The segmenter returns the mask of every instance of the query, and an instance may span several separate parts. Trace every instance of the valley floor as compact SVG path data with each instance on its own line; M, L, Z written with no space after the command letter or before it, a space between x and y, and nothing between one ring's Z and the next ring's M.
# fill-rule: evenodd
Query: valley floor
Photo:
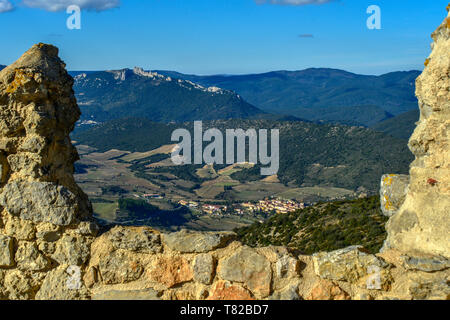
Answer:
M81 159L76 165L76 181L88 195L93 205L95 216L104 224L136 224L141 225L151 223L142 216L137 217L119 207L119 199L130 199L144 201L160 210L160 214L174 215L179 214L179 218L169 220L173 225L159 224L153 227L175 230L181 227L195 230L212 231L231 230L264 221L276 212L268 209L248 210L243 205L256 206L259 200L270 198L283 199L291 199L295 208L315 202L357 198L359 194L347 189L323 186L307 187L287 186L279 182L277 176L263 177L262 179L243 183L232 178L232 174L252 167L251 163L220 167L206 166L202 167L187 166L175 167L169 157L174 145L168 145L146 152L134 152L115 150L104 152L97 152L94 148L84 145L77 145ZM188 209L180 213L180 206Z

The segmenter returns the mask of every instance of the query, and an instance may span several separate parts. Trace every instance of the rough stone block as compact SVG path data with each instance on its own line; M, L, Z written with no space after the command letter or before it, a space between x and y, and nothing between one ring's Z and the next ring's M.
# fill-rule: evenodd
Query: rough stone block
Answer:
M213 256L209 254L200 254L195 257L193 265L194 275L194 280L201 283L206 285L210 284L214 276L214 272L215 262Z
M14 265L13 244L13 239L10 237L4 235L0 235L0 267L9 267Z
M99 293L92 294L92 300L129 300L133 301L138 300L160 300L158 292L152 289L145 289L143 290L126 290L122 291L116 290L112 290Z
M163 242L172 250L182 253L204 253L223 247L231 240L236 238L236 234L232 232L193 232L185 230L163 235Z
M66 188L52 183L44 182L24 182L13 182L6 184L0 196L0 205L7 209L10 214L20 217L21 219L28 220L35 222L49 222L56 225L60 225L64 226L69 225L74 221L78 206L75 195Z
M407 175L388 174L382 176L381 180L380 191L381 209L383 214L389 217L395 214L404 202L406 195L408 191L409 181L409 176Z
M108 238L116 249L124 249L138 252L147 253L160 253L162 249L160 237L160 234L153 230L149 228L145 227L124 227L118 226L109 231Z
M272 272L270 262L263 256L259 254L253 249L244 246L238 249L235 253L230 256L220 260L218 266L218 274L221 279L238 282L245 283L252 292L262 298L266 297L270 294L271 288Z

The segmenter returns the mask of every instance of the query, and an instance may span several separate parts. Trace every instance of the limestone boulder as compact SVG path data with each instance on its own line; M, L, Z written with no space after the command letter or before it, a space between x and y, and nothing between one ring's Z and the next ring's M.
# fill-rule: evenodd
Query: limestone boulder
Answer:
M38 249L36 243L32 242L21 241L18 246L15 257L17 265L20 270L36 271L43 271L49 268L50 264L49 259L44 256Z
M257 253L254 249L244 246L243 246L228 257L221 259L218 264L217 272L220 279L236 282L245 283L248 288L255 294L261 298L264 298L270 295L271 291L272 271L270 262L262 255Z
M27 300L34 299L37 292L40 286L41 281L45 277L45 273L42 272L31 274L28 272L15 269L6 271L2 288L0 291L4 290L3 291L7 298L11 300Z
M339 281L346 281L352 283L357 283L371 289L374 285L368 282L372 275L378 282L377 289L386 288L390 280L389 265L381 258L374 255L365 253L360 245L346 248L330 252L321 252L313 255L313 261L315 272L318 276L324 279Z
M432 257L414 257L403 255L401 258L403 263L403 267L408 270L431 272L442 271L446 270L450 268L450 260L445 258L436 256Z
M13 239L11 237L3 235L0 234L0 267L9 267L14 265L13 243Z
M223 247L232 240L236 238L236 234L232 232L195 232L184 230L181 231L163 235L163 243L172 250L182 253L204 253Z
M74 222L78 206L77 200L75 195L65 187L51 183L45 182L36 182L16 181L7 184L0 194L0 205L4 207L9 213L22 219L37 222L49 222L56 225L67 226Z
M213 286L209 296L206 300L228 300L226 301L235 300L256 300L252 297L251 293L240 285L236 284L231 284L230 282L221 280L221 281L216 282Z
M62 235L62 231L60 227L56 225L50 224L52 223L42 223L36 226L36 238L47 242L54 242L60 239Z
M415 274L409 278L406 286L411 298L415 300L450 300L450 273L431 273L429 274Z
M36 231L35 226L33 222L21 219L11 215L7 215L5 220L5 233L10 236L14 237L19 240L27 240L29 241L34 239Z
M158 257L155 263L150 270L149 275L151 280L158 283L170 288L176 285L184 283L192 280L194 275L191 264L184 258L180 256L162 256Z
M151 289L146 289L142 290L121 290L123 291L116 290L112 290L99 293L92 294L92 300L125 300L129 301L130 300L134 301L143 300L160 300L158 291Z
M408 190L409 182L409 175L404 175L388 174L382 176L381 180L380 191L381 207L382 213L386 216L390 217L395 214L404 202Z
M137 252L148 253L160 253L162 249L161 241L159 233L149 228L145 227L138 227L140 228L130 227L126 228L121 226L116 226L108 232L107 236L109 241L111 242L114 248L119 249L123 249Z
M327 280L320 280L314 287L311 291L310 294L307 298L307 300L349 300L350 296L335 283L331 281Z
M55 248L55 252L50 256L60 264L65 264L69 265L80 266L86 264L89 258L90 254L90 242L86 239L82 237L78 237L70 235L64 235L61 239L56 242Z
M300 297L298 291L298 284L292 284L281 290L276 292L268 298L270 299L268 300L282 300L286 301L295 300L300 300Z
M194 280L200 283L208 285L212 282L215 274L215 261L214 257L210 254L200 254L195 257L193 262Z
M108 284L121 284L137 280L140 278L143 273L144 269L142 265L138 259L132 257L123 251L114 251L101 259L98 266L99 273L103 283Z
M419 253L450 258L450 243L449 239L450 221L449 217L450 199L450 60L449 56L450 48L450 15L449 13L442 23L432 35L433 40L431 53L425 63L425 69L416 81L416 95L419 101L420 119L409 141L409 148L416 157L410 168L410 182L407 195L403 204L396 214L391 217L386 226L388 235L385 248L393 248L411 255Z
M47 272L40 288L35 297L38 300L85 300L90 299L90 293L84 284L80 275L77 271L70 266L66 265L62 265L57 268Z

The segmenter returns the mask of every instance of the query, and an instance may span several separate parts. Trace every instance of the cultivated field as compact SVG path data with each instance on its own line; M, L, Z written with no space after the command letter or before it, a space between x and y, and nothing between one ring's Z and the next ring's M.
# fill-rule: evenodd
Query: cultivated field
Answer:
M88 146L80 145L76 146L82 159L76 164L82 166L83 170L75 175L78 184L88 195L93 203L94 211L97 217L110 223L114 223L118 210L118 199L123 198L141 199L146 194L159 194L163 198L149 202L162 210L171 210L176 208L178 200L189 200L201 202L218 202L225 201L224 193L227 201L256 201L272 196L306 202L356 197L352 190L320 186L299 188L287 186L279 182L277 176L263 177L259 180L242 183L232 178L233 174L242 170L252 168L253 164L246 163L226 166L217 169L211 165L200 166L193 168L181 168L174 165L168 157L175 145L166 145L154 150L132 153L125 150L112 150L101 153ZM199 230L229 230L255 222L257 219L253 217L225 216L220 217L201 215L196 219L188 223L184 227Z

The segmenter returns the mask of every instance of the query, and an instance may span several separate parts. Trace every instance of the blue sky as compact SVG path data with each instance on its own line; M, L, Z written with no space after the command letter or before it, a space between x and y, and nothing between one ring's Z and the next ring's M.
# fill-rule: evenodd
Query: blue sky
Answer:
M10 64L35 43L42 42L54 44L60 48L60 54L70 70L100 70L139 66L148 69L162 69L199 74L231 74L256 73L277 70L297 70L313 67L332 67L365 74L378 74L400 70L422 69L424 60L430 52L431 33L445 17L448 0L266 0L220 0L4 0L0 1L0 26L1 34L0 64ZM79 3L83 9L81 19L81 30L69 30L65 27L68 15L59 3L66 4ZM366 10L369 5L378 5L381 9L382 30L369 30L366 26L367 15ZM327 2L322 4L303 4L306 2Z

